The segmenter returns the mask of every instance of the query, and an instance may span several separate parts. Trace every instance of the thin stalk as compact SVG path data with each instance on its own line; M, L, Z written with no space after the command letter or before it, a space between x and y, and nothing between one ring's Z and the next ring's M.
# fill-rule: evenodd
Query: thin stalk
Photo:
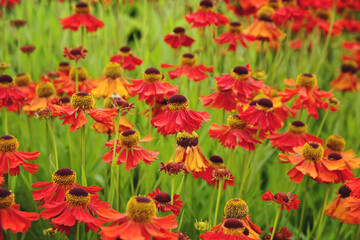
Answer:
M29 139L30 143L34 143L33 138L32 125L30 116L27 116L27 120L29 133ZM30 152L32 149L32 145L34 144L29 144L29 148Z
M74 163L72 153L72 148L71 133L70 128L67 129L68 146L69 156L71 169L74 169Z
M49 145L50 140L48 139L50 139L49 132L49 128L47 124L45 124L45 128L46 132L45 136L46 138L46 153L48 164L48 173L50 177L51 173L51 169L50 152L50 143Z
M326 207L329 195L331 186L330 184L327 184L325 194L324 200L320 215L320 221L319 219L318 224L317 231L315 239L320 239L320 238L322 231L323 227L324 215L325 207Z
M329 107L326 111L326 112L323 118L319 128L316 136L318 137L319 136L324 125L326 119L330 111Z
M7 177L8 189L10 190L11 189L11 185L10 170L10 159L8 158L7 162L8 172Z
M245 157L245 161L243 167L242 176L241 185L240 183L239 197L241 197L243 192L244 186L245 188L245 183L247 176L249 172L249 164L250 164L252 160L254 155L254 151L253 150L250 154L250 156L246 159Z
M116 208L119 212L120 210L120 167L119 165L115 166L117 167L116 176Z
M214 187L216 186L212 187L211 192L210 199L209 214L209 218L208 216L209 221L210 221L212 217L213 207L214 198L214 194L216 187Z
M173 205L174 198L175 184L175 175L173 174L171 174L171 205Z
M79 90L79 82L78 84L79 79L77 78L79 78L78 73L78 63L76 60L75 65L75 72L76 78L75 76L76 84L76 91L78 94Z
M85 32L85 26L81 26L81 46L84 46Z
M55 158L55 165L56 169L54 170L58 170L59 169L58 160L58 155L55 136L53 129L49 120L47 118L46 120L47 124L50 134L52 138L53 145Z
M82 167L85 172L85 152L86 154L85 149L85 140L86 142L85 135L85 124L81 129L81 148L82 152L81 150L82 154Z
M276 230L277 225L280 217L281 209L282 208L278 207L275 218L273 226L273 228L270 240L273 240Z
M229 158L227 164L227 168L230 169L231 164L234 152L234 149L231 149L230 152Z
M221 195L223 187L222 187L224 183L224 179L220 179L222 180L219 180L219 185L217 198L216 205L215 209L214 220L212 225L215 226L217 222L217 218L219 207Z
M340 222L336 235L334 239L339 239L339 237L343 224L343 222Z
M131 191L133 197L135 195L135 191L133 179L133 173L134 169L131 169L130 172L131 178L130 176L131 180L130 178Z
M4 129L5 135L8 135L9 134L8 125L8 112L6 108L4 108Z
M80 223L77 221L76 220L75 227L75 240L80 240L79 236L80 234Z
M360 240L360 225L359 225L356 235L355 240Z
M299 119L297 120L301 121L302 116L304 108L303 107L304 103L303 102L300 110Z
M302 205L302 209L300 219L298 230L297 238L295 239L299 240L300 239L300 235L303 223L304 216L306 205L306 198L308 190L310 179L308 176L307 178L305 187L305 191L303 197Z

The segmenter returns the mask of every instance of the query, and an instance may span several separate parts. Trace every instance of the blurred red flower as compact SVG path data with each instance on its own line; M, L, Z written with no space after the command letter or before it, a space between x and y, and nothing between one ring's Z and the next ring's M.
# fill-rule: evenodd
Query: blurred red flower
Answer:
M239 42L244 48L248 48L245 42L251 42L255 40L255 38L247 35L242 32L242 24L239 22L230 22L228 25L228 32L226 32L222 34L218 37L213 40L217 42L218 42L219 45L226 44L224 43L229 43L229 47L228 50L231 51L236 51L238 43Z
M7 111L14 112L18 112L21 107L24 103L23 99L24 100L26 96L24 92L18 87L14 85L12 77L8 75L0 75L0 109L4 108L2 107L7 107Z
M282 227L280 231L276 232L275 233L273 239L274 240L291 240L292 234L290 231L288 231L287 227ZM270 227L269 230L270 230L270 234L266 235L265 238L266 239L271 239L271 234L273 231L273 227Z
M294 209L296 210L299 206L300 200L295 198L297 198L297 196L295 193L291 198L291 193L288 193L286 194L282 192L274 194L273 195L269 189L268 192L266 192L262 195L261 200L264 201L272 201L281 205L281 210L285 209L286 206L287 211L291 211L289 210Z
M124 46L120 48L120 54L112 56L110 59L111 62L116 62L120 64L123 68L130 71L135 69L136 66L142 64L142 60L134 56L129 46Z
M158 211L165 212L172 212L175 216L179 216L183 203L182 201L178 200L179 196L179 195L175 193L173 197L173 204L171 204L171 196L168 194L159 190L160 189L156 189L151 192L152 193L147 194L147 197L152 198L155 203L158 210Z
M164 40L167 44L169 44L172 48L176 49L182 46L186 47L190 47L193 43L195 40L185 34L185 29L181 27L175 27L172 33L165 35Z

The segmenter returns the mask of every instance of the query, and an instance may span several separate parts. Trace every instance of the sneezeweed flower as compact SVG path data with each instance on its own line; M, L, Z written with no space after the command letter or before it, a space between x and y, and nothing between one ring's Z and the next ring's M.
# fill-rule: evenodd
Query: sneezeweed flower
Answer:
M351 168L347 166L345 160L343 159L341 154L337 153L331 153L327 155L327 159L331 161L342 163L344 163L345 167L344 169L338 170L334 170L334 171L337 176L337 180L334 182L336 183L343 182L354 179L355 177L353 173Z
M67 76L68 76L70 71L72 67L71 67L70 63L66 62L61 62L57 65L56 69L56 73L57 72L61 74L59 75L64 74Z
M20 172L20 165L29 173L34 174L37 172L39 165L37 164L27 162L32 161L38 158L41 152L37 151L32 153L23 151L17 151L20 144L17 139L13 136L9 135L5 135L0 138L0 175L6 173L12 175L18 175Z
M297 5L295 0L292 0L288 1L283 1L284 6L281 7L275 11L273 16L271 18L277 26L284 26L284 25L288 27L288 22L292 20L297 24L301 24L304 19L307 18L310 13L306 10L300 9Z
M39 108L34 114L34 117L37 119L41 120L48 119L52 117L53 113L52 109L49 107Z
M237 100L236 98L236 94L233 88L228 89L223 91L220 87L216 87L216 91L213 93L207 96L203 96L199 97L199 98L202 103L204 107L210 106L212 108L219 109L223 109L230 112L236 109Z
M296 88L292 89L287 88L282 92L278 95L282 97L282 102L286 102L293 98L297 95L299 95L295 100L292 108L295 109L303 109L301 108L307 109L308 112L313 118L318 119L319 117L318 112L318 108L323 109L328 109L328 103L323 99L333 97L333 93L320 90L318 89L318 85L316 75L306 73L304 74L299 74L295 83L292 78L284 80L285 84Z
M0 3L0 5L5 6L5 4L7 8L15 7L18 2L19 4L20 0L1 0Z
M259 9L263 6L267 4L268 0L261 0L253 1L249 0L237 1L225 0L225 1L227 4L228 9L232 11L238 16L248 16L254 14Z
M211 226L211 224L207 221L196 221L195 224L195 229L202 232L210 230Z
M20 49L23 53L28 54L30 54L37 48L33 45L25 45L21 47L20 48Z
M146 196L150 198L155 202L157 210L163 212L172 212L175 216L179 216L183 203L182 201L178 200L179 196L179 195L175 193L173 197L173 204L171 204L171 196L168 194L159 190L160 189L156 189Z
M142 60L134 56L129 46L124 46L120 48L120 53L117 55L112 56L110 59L111 62L116 62L120 64L125 70L130 70L128 71L134 70L137 65L141 65L142 64Z
M105 223L114 220L120 214L111 208L108 202L102 202L99 198L99 194L90 194L84 187L75 187L66 191L65 198L60 201L45 204L45 209L39 215L44 219L52 219L49 224L53 224L53 229L69 235L72 227L77 223L80 224L81 222L85 223L85 231L88 232L90 228L92 231L97 232L99 227Z
M85 92L74 93L71 99L71 105L65 105L61 104L61 106L55 105L50 105L54 113L53 117L54 116L62 116L58 119L64 119L63 125L68 124L70 125L70 131L74 131L80 128L86 124L87 120L85 112L91 116L96 122L99 122L111 126L113 117L116 116L117 109L111 109L107 108L103 109L98 109L94 107L95 101L94 97L90 94Z
M26 21L26 20L17 19L15 20L10 21L10 25L15 27L18 28L25 26L27 22Z
M125 170L128 171L135 168L143 160L146 164L150 164L156 159L158 159L158 152L151 151L147 150L139 145L140 142L147 142L153 140L148 134L144 139L140 140L140 135L138 131L134 130L126 130L120 134L118 141L116 145L116 151L117 159L116 164L119 165L126 162ZM111 147L110 151L106 153L102 156L102 160L106 163L112 164L114 147L114 140L111 140L104 145L107 147Z
M291 198L291 193L285 193L281 192L274 194L273 195L269 189L268 192L266 192L262 195L261 200L264 201L272 201L280 205L280 209L283 210L284 210L286 206L287 211L290 211L292 209L296 210L299 206L300 200L295 198L298 196L295 193Z
M10 68L11 65L8 63L4 62L0 62L0 73L1 73L5 70L9 68Z
M31 226L31 222L39 220L39 216L37 213L33 213L29 212L19 211L20 206L19 204L15 204L14 199L15 197L13 193L7 189L3 188L0 188L0 239L3 239L2 230L9 230L13 233L26 233Z
M185 233L175 232L175 234L178 240L190 240L189 236L187 236L187 233Z
M214 5L214 3L210 0L202 0L199 5L199 10L194 13L188 14L190 15L185 16L185 20L190 24L192 24L191 28L196 28L201 27L201 28L212 25L219 26L225 25L225 24L229 22L229 20L224 16L213 11Z
M185 29L181 27L177 27L175 28L174 28L172 33L165 35L164 40L167 44L169 44L172 48L176 49L182 46L186 47L190 47L193 43L194 41L195 40L185 34Z
M222 34L218 37L213 39L215 40L214 41L218 42L219 46L224 44L229 43L229 47L228 50L231 51L236 51L238 43L239 42L243 47L247 49L246 41L247 42L251 42L256 39L243 33L243 27L241 23L239 22L230 22L228 25L228 32L226 32Z
M173 134L184 131L190 133L191 133L195 130L199 129L204 121L209 121L209 117L210 115L206 112L200 112L189 109L188 105L188 101L185 96L176 94L169 98L166 110L161 114L155 117L151 120L151 124L156 128L158 132L165 136L169 134Z
M302 146L307 142L315 142L320 144L324 143L322 139L308 133L307 132L307 125L304 123L300 121L293 121L293 122L289 124L289 128L288 132L280 133L273 133L268 136L268 138L273 146L273 147L277 147L280 151L285 152L294 152L293 149L295 147Z
M330 84L335 90L342 91L356 91L360 89L359 79L358 78L356 74L358 67L356 61L352 60L345 60L342 65L341 67L341 71L340 75L330 82Z
M341 25L349 32L356 33L360 31L360 22L358 21L356 21L355 16L354 14L348 11L345 11L342 19L336 22Z
M165 164L166 163L161 162L161 166L159 170L158 170L159 172L163 171L168 174L171 175L176 175L180 173L188 174L187 173L189 172L186 169L185 164L182 162L169 162Z
M73 170L66 168L62 168L55 171L52 175L52 182L37 182L32 185L33 188L42 188L37 190L32 191L32 195L35 202L36 201L40 208L44 208L45 204L50 204L64 201L67 191L73 188L77 187L81 187L90 193L94 194L102 189L101 187L93 186L87 187L77 184L76 181L77 175Z
M17 112L24 103L23 100L24 100L26 96L24 92L18 87L14 85L12 77L8 75L0 75L0 109L4 108L2 107L6 107L8 111L13 112Z
M90 14L90 8L87 3L81 2L80 2L76 4L76 5L74 14L68 17L61 19L60 20L63 29L69 29L73 31L77 31L80 26L82 26L86 27L87 32L93 32L97 30L98 28L102 28L104 25L104 23Z
M151 237L157 239L178 240L177 235L169 231L169 229L173 229L177 227L176 215L171 215L164 217L156 217L156 206L153 200L144 196L134 196L128 201L125 214L121 214L117 218L115 222L106 227L105 226L101 227L100 235L103 240L113 240L120 239L124 240L143 239L151 239Z
M64 48L64 52L63 56L69 58L70 60L74 60L76 63L80 58L84 59L88 51L82 46L79 46L69 49L66 47Z
M183 54L180 58L180 65L162 64L161 65L162 68L172 68L176 67L176 69L168 72L169 75L171 79L177 78L182 76L183 75L187 76L190 80L194 80L196 82L201 81L207 78L206 72L213 72L213 66L207 67L204 64L196 65L197 59L193 54L189 53L185 54Z
M306 26L306 30L309 34L310 33L315 29L315 26L326 35L327 35L330 30L331 13L331 9L322 8L318 8L318 10L317 8L314 15L310 14L307 20ZM331 35L333 36L341 34L343 27L340 22L335 22L333 23Z
M291 240L292 234L290 231L288 231L287 227L283 227L279 232L275 232L273 239L274 240ZM271 235L273 231L273 227L270 227L269 230L270 230L270 234L266 235L265 238L266 239L271 239Z
M124 85L129 84L126 80L122 75L123 74L123 70L120 65L120 64L115 62L111 62L106 65L106 66L104 70L104 74L103 77L100 77L96 88L92 90L92 94L97 98L101 97L101 96L105 98L115 93L120 96L124 99L128 99L129 98L129 94L125 86Z
M173 86L169 84L169 83L165 81L164 76L158 69L154 68L148 68L143 74L143 79L137 80L130 79L133 83L128 85L128 90L131 96L139 95L139 101L145 100L147 105L154 105L154 101L161 101L177 93L177 86Z

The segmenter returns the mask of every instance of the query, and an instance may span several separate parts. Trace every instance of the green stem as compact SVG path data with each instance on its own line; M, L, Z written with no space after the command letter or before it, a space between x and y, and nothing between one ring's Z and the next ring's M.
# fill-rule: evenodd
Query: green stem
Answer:
M219 185L217 198L216 205L215 209L214 220L212 225L215 226L217 222L217 218L219 207L221 195L223 187L222 188L224 181L224 179L220 179L222 180L219 180Z
M82 154L82 167L85 172L85 152L86 154L85 149L85 140L86 142L85 135L85 124L81 129L81 148L82 152L81 150Z
M326 207L329 195L331 186L330 184L327 184L325 194L324 200L320 215L320 221L319 219L318 224L317 231L315 239L320 239L320 238L322 231L323 227L324 215L325 207Z
M356 235L355 240L360 240L360 225L359 225Z
M249 173L249 167L253 158L254 154L255 151L252 151L247 159L245 157L245 161L243 165L242 178L240 186L239 195L240 198L242 196L245 185L246 180Z
M12 189L11 188L11 184L10 169L10 160L8 157L7 163L8 167L7 165L8 169L7 178L8 187L8 190Z
M85 26L81 26L81 46L84 46L85 32Z
M50 146L49 141L50 143L49 128L47 124L45 125L46 135L45 133L46 141L46 153L48 164L48 171L50 177L52 171L51 170L50 152Z
M273 228L270 240L273 240L276 230L277 225L280 217L281 209L282 208L278 207L275 218L273 226Z
M173 205L174 196L175 186L175 175L173 174L171 174L171 205Z
M52 138L53 145L55 158L55 167L56 169L54 170L58 170L59 169L58 160L58 155L56 141L54 132L50 122L48 119L46 119L47 125L50 132L50 134Z
M116 208L119 212L120 210L120 167L119 165L115 166L117 167L116 176Z
M325 114L323 118L319 128L316 136L318 137L320 134L326 119L330 111L331 110L327 109Z
M3 112L4 110L4 127L5 135L8 135L9 134L8 125L8 112L6 108L4 106L3 110L4 108Z
M75 73L76 77L75 75L76 85L76 93L80 92L79 91L79 82L78 84L79 80L78 77L79 79L78 72L78 63L76 60L75 65Z
M131 169L130 172L131 178L130 176L131 180L130 178L131 191L133 197L135 195L135 191L133 179L133 173L134 169Z
M80 223L77 221L76 220L75 227L75 240L80 240L79 236L80 234Z
M214 187L216 186L212 187L211 192L210 199L209 214L209 218L208 216L209 221L210 221L212 217L212 213L213 209L212 210L213 206L214 198L214 194L216 187Z
M67 131L68 145L69 156L71 169L75 170L74 169L74 163L72 153L72 148L71 133L70 129L68 127Z
M301 121L302 116L304 108L303 107L304 103L302 103L299 116L299 121Z
M307 177L305 188L305 191L303 197L302 205L302 209L300 219L298 230L297 238L295 239L299 240L300 239L300 235L303 223L304 216L306 205L306 198L308 190L310 179L311 178Z
M334 239L339 239L339 237L343 224L343 222L340 222L336 235Z
M29 116L27 116L27 120L29 133L29 139L30 143L34 143L33 138L33 133L32 128L31 117ZM30 152L32 149L32 145L34 144L29 144L29 148Z
M230 152L229 158L227 164L227 168L230 169L231 164L233 156L234 150L235 149L231 149Z

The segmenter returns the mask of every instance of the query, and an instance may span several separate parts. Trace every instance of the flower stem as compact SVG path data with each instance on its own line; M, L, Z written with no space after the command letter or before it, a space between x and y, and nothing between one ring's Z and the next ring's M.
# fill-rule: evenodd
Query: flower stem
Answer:
M85 124L81 129L81 144L82 160L82 167L85 172Z
M80 240L79 236L80 234L79 235L80 229L80 223L77 221L76 220L75 227L75 240Z
M52 138L53 145L55 158L55 167L56 169L54 170L58 170L59 169L58 160L58 155L55 136L53 129L49 120L47 118L46 120L47 124L50 134Z
M51 174L51 168L50 153L49 137L49 128L47 124L45 124L45 128L46 132L45 136L46 138L46 153L48 164L48 174L50 174L49 177Z
M67 130L68 146L69 156L71 169L74 169L74 165L72 153L72 148L71 137L71 133L69 127Z
M250 170L249 167L253 158L255 150L250 153L250 155L247 159L246 157L243 165L242 178L239 191L239 197L241 197L242 196L245 185L246 180Z
M323 118L318 131L316 136L319 137L320 134L326 119L330 111L329 107L326 112Z
M131 169L130 172L131 178L130 176L131 180L130 178L131 191L133 197L135 195L135 191L133 177L133 173L134 169Z
M323 228L324 215L325 207L326 207L329 195L331 186L330 184L327 184L325 194L323 205L320 214L320 221L319 219L318 224L317 231L315 239L320 239L320 238Z
M230 169L231 164L233 156L234 150L235 149L231 149L230 152L229 158L227 164L227 168Z
M117 167L116 176L116 208L119 212L120 210L120 167L119 165L115 166Z
M210 198L209 215L209 218L208 216L209 222L212 217L213 204L214 200L214 196L215 188L217 187L214 186L213 188L212 186Z
M84 42L85 32L85 26L81 26L81 46L84 46Z
M173 205L174 196L175 180L175 175L173 174L171 174L171 205Z
M340 222L336 235L335 239L339 239L339 237L343 224L343 222Z
M5 135L8 135L9 134L8 127L8 112L6 108L4 108L4 129Z
M360 225L359 225L356 235L355 240L360 240Z
M273 240L276 230L277 225L280 217L281 209L282 208L278 207L275 218L273 226L273 228L270 240Z
M75 73L76 87L76 93L80 92L79 91L79 83L78 68L78 63L76 60L75 65Z
M303 202L302 209L300 219L298 230L297 238L295 239L299 240L300 239L300 235L303 223L304 216L306 205L306 198L308 190L310 178L308 177L307 176L306 186L305 184L305 189L303 197L303 199L302 204Z
M217 199L216 204L214 217L213 226L215 226L217 222L217 218L219 207L220 201L222 190L224 188L222 188L224 181L224 179L220 179L222 180L219 180L219 185Z

